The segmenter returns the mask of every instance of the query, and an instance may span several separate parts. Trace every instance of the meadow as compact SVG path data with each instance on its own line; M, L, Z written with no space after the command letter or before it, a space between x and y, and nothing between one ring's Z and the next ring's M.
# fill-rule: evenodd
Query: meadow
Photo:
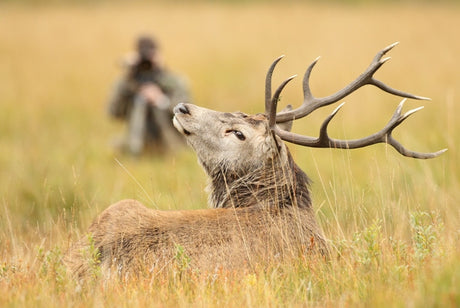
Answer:
M113 306L117 307L176 306L236 306L453 307L460 306L460 157L459 54L460 7L452 4L434 5L427 4L319 5L295 3L213 4L206 3L158 4L87 3L83 4L30 5L0 4L0 307ZM275 73L275 84L296 73L300 76L286 88L280 104L301 104L301 77L309 64L317 57L321 58L312 75L312 90L316 96L326 96L340 89L365 69L377 51L397 40L401 43L389 53L392 58L375 76L396 88L431 98L431 101L407 101L406 110L424 105L425 109L414 115L395 131L397 138L410 149L426 152L449 148L442 156L431 160L416 160L403 157L391 148L381 145L350 151L318 149L290 145L294 159L313 181L312 192L316 213L333 248L332 260L312 262L303 259L287 264L281 263L239 272L199 273L188 269L185 255L178 253L178 262L161 277L138 281L106 283L96 279L86 288L79 288L67 277L61 259L71 243L81 235L99 212L120 199L133 198L152 208L168 210L207 208L206 179L191 149L169 155L134 158L113 151L111 141L124 130L124 125L108 118L105 103L114 81L121 72L120 59L132 49L134 39L141 33L153 33L160 40L168 68L187 76L195 104L221 111L263 112L264 77L269 65L279 55L286 54ZM357 138L378 130L389 120L400 99L366 86L346 99L347 103L331 125L331 136ZM329 106L294 124L294 131L315 136L324 117L335 107Z

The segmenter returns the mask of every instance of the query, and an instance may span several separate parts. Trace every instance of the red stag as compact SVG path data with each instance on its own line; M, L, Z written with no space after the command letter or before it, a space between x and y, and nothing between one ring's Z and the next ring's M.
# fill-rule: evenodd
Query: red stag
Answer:
M394 89L375 79L374 74L389 58L381 58L397 44L393 44L380 51L362 74L343 89L332 95L322 98L313 97L309 84L310 74L317 60L310 65L305 74L303 84L304 100L300 107L277 113L277 105L281 91L293 77L283 82L272 95L271 79L274 68L281 58L276 59L269 69L266 78L265 101L265 114L248 115L240 112L227 113L219 112L184 103L178 104L175 108L174 125L186 138L208 176L209 206L213 209L172 211L162 211L149 209L135 200L123 200L109 207L98 216L89 228L90 238L86 237L80 240L69 253L67 260L72 272L79 277L85 277L90 269L84 253L91 245L97 252L97 260L105 274L128 275L157 271L173 261L179 247L189 257L190 266L203 270L214 270L218 268L238 268L258 262L264 262L301 254L315 256L328 256L328 244L316 221L310 198L308 177L295 163L284 141L310 147L353 149L386 142L404 156L425 159L439 156L444 150L433 153L421 153L408 150L392 137L393 130L421 107L402 114L403 100L386 126L378 132L367 137L353 140L340 140L329 137L328 125L343 103L324 120L317 138L295 134L289 131L292 121L306 116L319 108L335 103L365 85L373 85L384 91L398 96L420 100L425 98Z

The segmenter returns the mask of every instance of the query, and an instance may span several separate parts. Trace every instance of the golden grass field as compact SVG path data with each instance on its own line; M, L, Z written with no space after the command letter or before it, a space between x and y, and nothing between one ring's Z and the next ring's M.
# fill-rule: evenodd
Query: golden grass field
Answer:
M450 307L460 307L460 106L459 101L460 7L412 4L360 6L281 4L178 4L88 4L84 5L36 6L0 5L0 307L63 307L241 306ZM124 126L107 118L105 103L112 84L120 72L118 61L130 50L136 36L141 33L154 33L162 43L165 59L171 69L188 77L195 104L222 111L263 112L264 76L272 60L282 54L287 55L275 73L275 83L295 73L300 75L285 91L281 103L301 104L301 76L311 61L322 56L312 75L312 89L317 96L326 96L338 90L364 70L378 50L396 41L402 42L388 54L393 58L376 74L379 79L399 89L430 97L432 101L409 101L405 110L425 105L425 109L408 120L394 133L408 148L419 151L449 150L439 158L421 161L402 157L391 148L380 145L353 151L314 149L290 146L296 162L313 180L312 192L317 215L334 249L332 261L313 264L300 259L293 264L280 264L239 273L220 272L208 275L174 267L161 279L109 284L96 280L88 288L80 289L66 276L61 259L71 242L83 233L97 213L115 201L126 198L137 198L149 207L168 210L206 208L205 177L192 151L183 151L173 155L135 159L115 153L110 146L112 138L123 131ZM366 87L351 96L331 127L333 136L356 138L380 129L390 117L400 100L371 87ZM295 132L315 134L322 120L335 107L328 107L294 125Z

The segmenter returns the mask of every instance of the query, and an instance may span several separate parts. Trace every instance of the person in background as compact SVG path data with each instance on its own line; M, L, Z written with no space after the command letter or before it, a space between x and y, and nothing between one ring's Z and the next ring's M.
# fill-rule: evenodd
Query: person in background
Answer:
M172 122L173 114L172 109L178 102L189 102L189 92L186 82L180 77L172 73L165 68L157 42L152 37L142 36L137 39L136 52L132 57L125 61L126 71L124 75L116 84L109 101L109 114L113 117L127 122L127 134L117 146L121 149L137 156L147 150L162 152L173 150L181 146L184 142L183 138L173 126Z

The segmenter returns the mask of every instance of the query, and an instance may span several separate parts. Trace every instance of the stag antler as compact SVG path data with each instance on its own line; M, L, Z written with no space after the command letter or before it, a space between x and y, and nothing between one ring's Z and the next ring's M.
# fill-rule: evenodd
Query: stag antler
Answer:
M300 145L312 147L350 149L359 148L378 143L386 143L391 145L400 153L405 156L423 159L432 158L444 153L447 149L432 153L423 153L411 151L406 149L397 141L393 138L392 134L393 130L407 118L414 113L422 109L423 107L416 108L405 113L401 114L402 107L407 98L422 100L429 100L429 98L418 96L398 90L392 88L374 78L374 74L384 63L390 59L389 57L382 59L382 56L398 44L398 41L377 53L370 65L361 75L343 89L329 96L322 98L317 98L312 95L310 88L309 81L312 69L320 58L318 58L309 66L304 76L303 84L304 100L300 107L290 111L276 113L280 93L289 81L293 79L295 76L290 77L280 85L273 96L271 96L271 78L275 67L283 56L276 59L270 67L266 77L265 104L265 112L269 119L269 127L283 140ZM351 140L342 140L330 138L327 131L328 125L332 119L344 104L339 105L325 120L321 126L318 138L301 135L282 130L275 124L302 118L322 107L335 103L363 86L369 84L373 85L391 94L405 98L399 105L389 122L383 129L376 133L364 138Z

